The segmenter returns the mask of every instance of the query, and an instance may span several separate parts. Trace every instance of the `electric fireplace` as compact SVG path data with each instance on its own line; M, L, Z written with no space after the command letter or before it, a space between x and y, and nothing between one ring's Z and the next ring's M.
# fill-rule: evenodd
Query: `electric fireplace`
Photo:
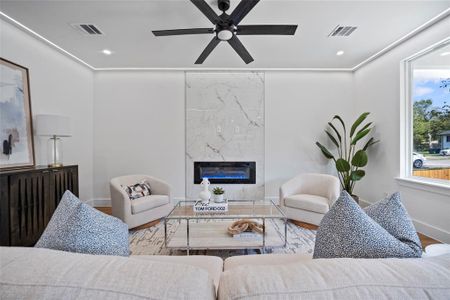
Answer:
M216 162L208 161L206 162L194 162L194 184L200 184L203 178L207 178L211 183L220 184L256 184L256 162L241 161L235 162L224 161Z

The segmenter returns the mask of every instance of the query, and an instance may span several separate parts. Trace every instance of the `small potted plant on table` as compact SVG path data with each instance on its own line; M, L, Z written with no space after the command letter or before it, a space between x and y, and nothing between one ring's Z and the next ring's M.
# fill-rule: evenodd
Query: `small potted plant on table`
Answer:
M215 187L213 190L214 197L214 201L217 203L225 202L224 201L224 194L225 192L223 188L219 187Z

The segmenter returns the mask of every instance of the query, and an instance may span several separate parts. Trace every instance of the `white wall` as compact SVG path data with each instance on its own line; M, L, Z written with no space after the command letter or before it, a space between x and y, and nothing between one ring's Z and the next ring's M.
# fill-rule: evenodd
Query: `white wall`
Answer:
M92 198L93 136L92 130L93 126L93 72L84 66L62 54L53 48L4 21L0 19L0 56L6 59L28 68L29 70L32 111L33 115L40 114L61 114L71 118L72 137L63 139L63 146L64 164L79 164L80 199L87 200ZM38 165L47 165L46 151L47 139L35 137L36 160Z
M328 139L324 131L328 123L335 114L339 114L346 121L354 118L353 103L353 74L346 72L265 72L266 84L265 92L266 104L266 135L265 144L266 166L266 197L278 199L278 190L280 185L290 178L300 173L313 172L333 173L334 169L329 162L323 156L315 144L318 140L325 145Z
M185 138L185 81L184 72L146 72L142 71L128 72L99 72L95 74L94 133L94 198L98 200L109 198L109 181L112 177L135 173L145 173L164 179L172 185L174 198L185 198L185 168L184 164ZM354 117L352 110L352 73L286 72L265 72L266 126L265 158L267 167L266 172L266 197L277 199L279 184L297 174L304 172L334 172L315 145L317 139L326 141L323 130L333 115L337 113L345 117Z
M450 18L446 18L423 32L358 70L354 73L355 99L355 106L357 110L366 110L372 112L373 119L377 120L376 134L382 142L370 152L370 160L376 162L369 165L367 169L367 177L358 186L356 192L371 203L383 197L385 193L390 193L398 190L402 191L402 198L409 212L415 220L419 231L446 242L450 242L450 193L436 193L398 185L396 177L400 176L400 61L429 46L449 36Z
M95 199L106 199L110 198L109 187L109 180L114 177L129 174L148 174L162 179L173 185L172 196L177 198L185 196L185 166L184 162L185 144L185 79L184 72L99 72L95 74L94 82L95 88L94 121L94 191Z

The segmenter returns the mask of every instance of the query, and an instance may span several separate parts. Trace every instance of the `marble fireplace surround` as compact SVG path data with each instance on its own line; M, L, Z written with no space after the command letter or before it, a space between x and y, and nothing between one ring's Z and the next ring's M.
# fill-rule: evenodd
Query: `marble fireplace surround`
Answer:
M212 187L219 186L225 188L227 199L264 199L264 156L265 119L264 114L264 72L186 72L186 177L186 199L196 199L200 190L200 186L194 183L194 161L256 161L256 184L212 184Z

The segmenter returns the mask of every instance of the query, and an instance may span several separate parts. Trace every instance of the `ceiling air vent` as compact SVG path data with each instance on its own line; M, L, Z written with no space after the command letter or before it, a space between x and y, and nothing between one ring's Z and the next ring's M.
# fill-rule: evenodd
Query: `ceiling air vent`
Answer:
M329 35L329 37L346 37L353 33L357 28L358 27L352 26L345 26L339 25L335 27Z
M76 24L72 24L70 25L84 34L87 35L103 35L103 33L96 25L92 24L87 24L77 23Z

